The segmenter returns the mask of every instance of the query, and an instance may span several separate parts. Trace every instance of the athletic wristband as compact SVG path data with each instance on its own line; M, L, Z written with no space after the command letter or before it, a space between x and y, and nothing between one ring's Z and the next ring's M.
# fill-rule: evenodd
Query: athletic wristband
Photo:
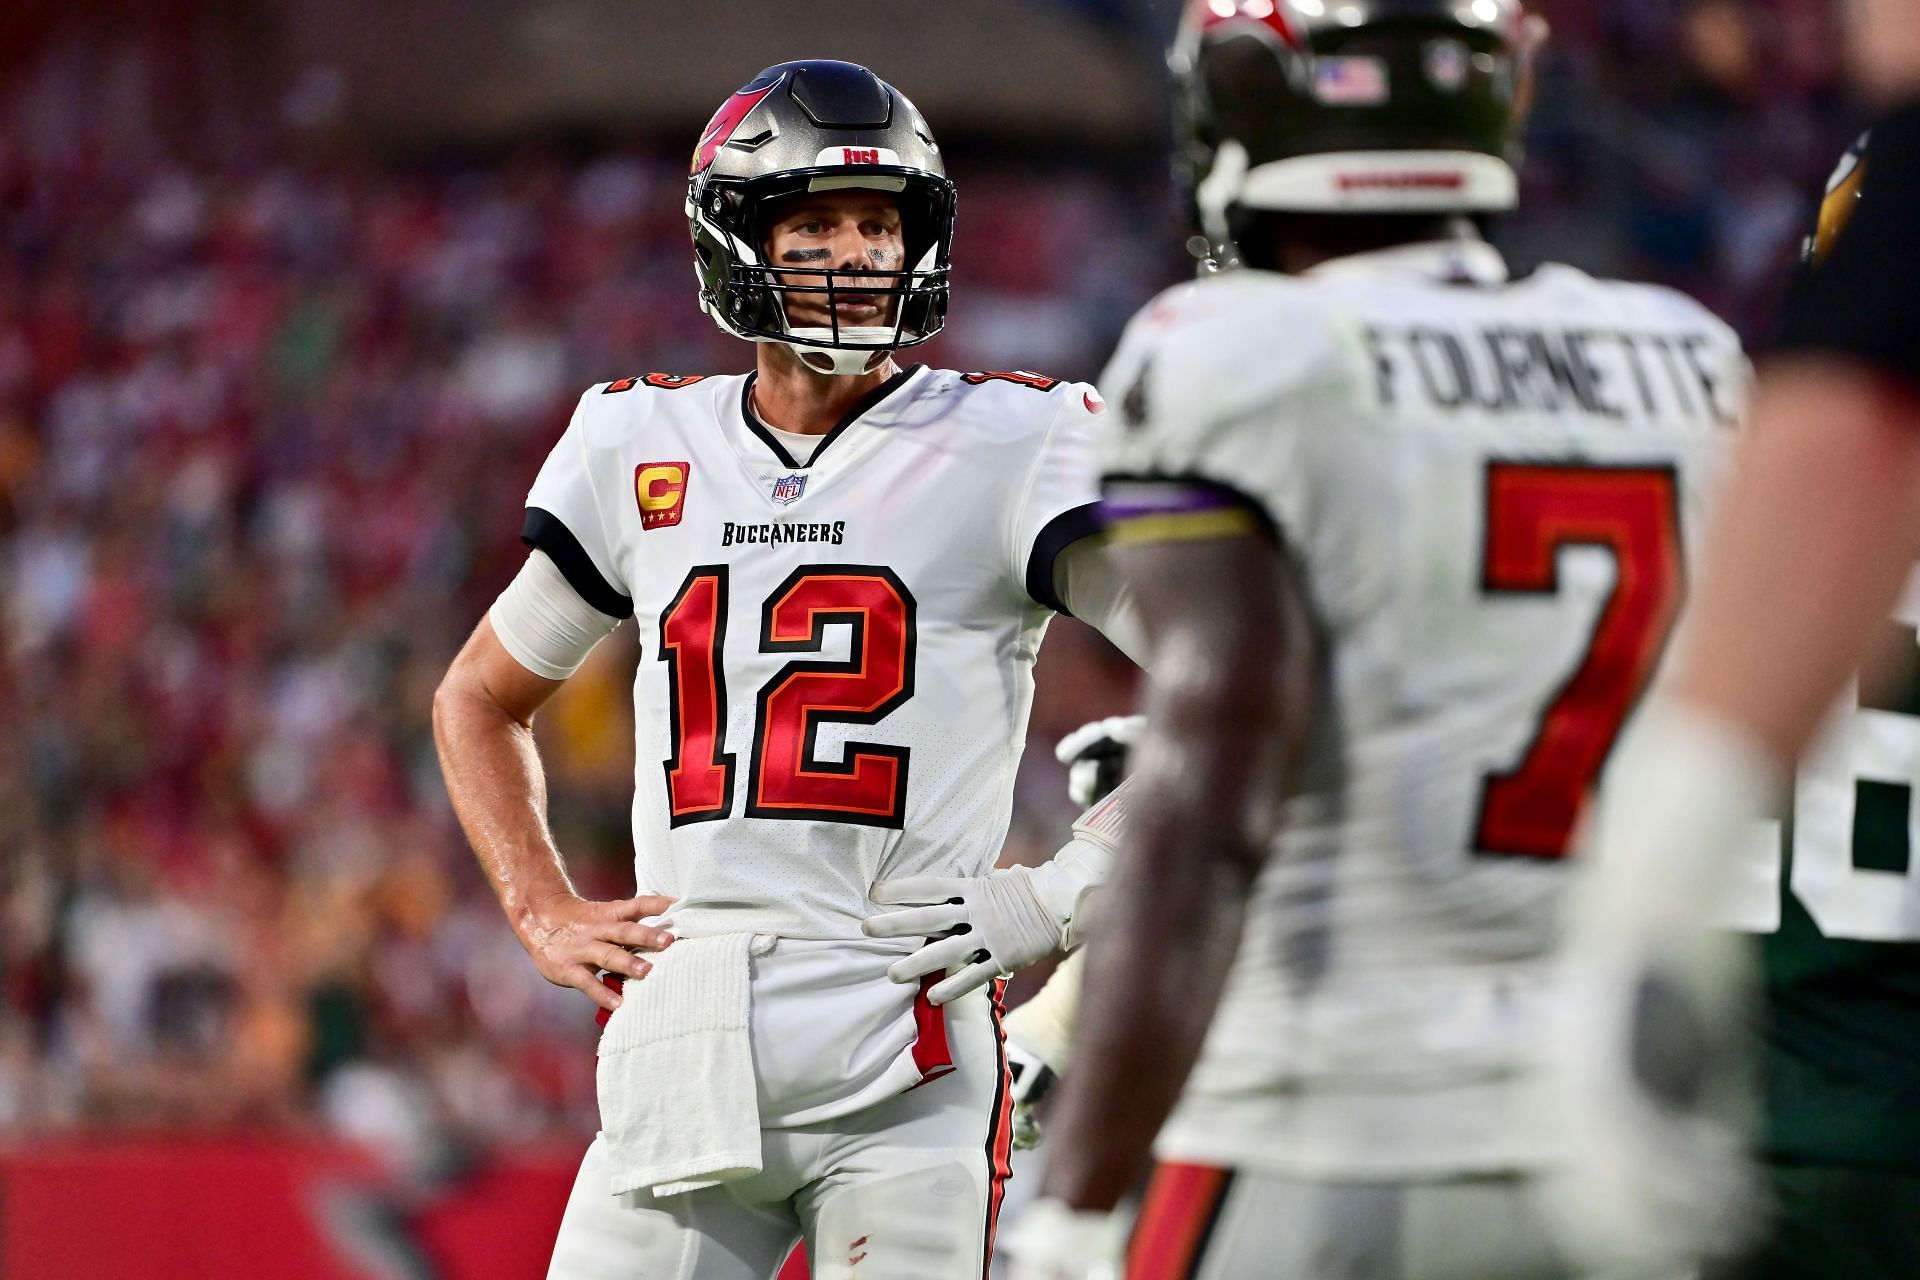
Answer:
M1114 862L1113 845L1076 831L1075 838L1059 850L1051 860L1031 870L1030 886L1034 897L1060 923L1064 948L1072 951L1082 940L1082 918L1089 895L1108 879Z

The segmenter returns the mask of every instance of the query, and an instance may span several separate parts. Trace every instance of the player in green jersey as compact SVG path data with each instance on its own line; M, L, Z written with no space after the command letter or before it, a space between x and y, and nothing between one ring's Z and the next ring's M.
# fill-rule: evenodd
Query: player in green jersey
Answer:
M1766 892L1743 906L1741 923L1760 934L1764 981L1762 1081L1765 1121L1759 1148L1776 1213L1754 1253L1709 1273L1712 1280L1920 1276L1920 861L1914 857L1915 788L1920 785L1920 595L1911 584L1848 710L1837 716L1799 770L1780 844L1763 850Z
M1854 0L1846 7L1860 82L1885 108L1879 123L1835 176L1779 353L1762 368L1752 428L1680 641L1673 677L1649 705L1638 736L1621 744L1595 824L1595 870L1578 903L1571 963L1590 983L1584 1028L1569 1026L1562 1099L1607 1117L1584 1160L1609 1174L1617 1222L1673 1216L1682 1206L1644 1187L1680 1188L1669 1171L1711 1126L1712 1099L1729 1074L1698 1050L1737 1001L1741 965L1702 927L1700 903L1732 884L1750 818L1775 807L1797 759L1783 858L1757 864L1781 871L1740 914L1761 912L1765 1030L1763 1171L1777 1202L1772 1224L1745 1257L1712 1270L1715 1280L1873 1280L1920 1276L1920 870L1912 849L1920 758L1913 564L1920 555L1920 8L1910 0ZM1838 716L1831 701L1856 667L1865 673Z

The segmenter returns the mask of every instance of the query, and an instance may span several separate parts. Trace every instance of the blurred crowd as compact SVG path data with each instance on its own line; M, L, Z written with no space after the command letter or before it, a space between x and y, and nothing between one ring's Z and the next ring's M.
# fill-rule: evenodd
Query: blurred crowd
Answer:
M253 98L211 90L177 49L56 42L0 83L0 764L0 1128L293 1126L355 1134L416 1162L454 1149L593 1128L591 1008L535 976L468 856L441 789L428 726L429 695L466 632L517 567L521 497L582 387L627 373L740 371L752 355L697 314L680 201L686 139L391 159L313 143L302 128L329 86L311 79ZM1854 119L1835 87L1834 42L1819 0L1564 3L1528 158L1530 209L1504 233L1516 251L1677 283L1757 332L1817 189ZM1020 367L1091 377L1132 307L1180 269L1157 157L1011 157L954 147L962 195L954 324L924 358L960 368ZM557 836L588 895L631 893L626 811L633 782L629 682L638 649L629 624L540 718ZM1058 624L1048 647L1009 856L1045 857L1071 817L1047 745L1082 720L1124 708L1131 688L1123 663L1074 624Z
M386 170L292 155L269 130L225 121L221 156L168 143L164 106L179 70L140 46L102 56L72 46L47 55L0 100L0 559L5 653L0 706L0 1126L300 1124L329 1126L423 1156L448 1136L477 1142L592 1129L593 1008L534 974L470 859L442 792L428 726L429 698L451 655L525 554L517 541L524 491L586 385L630 373L744 370L753 355L697 314L681 199L685 159L625 150L435 159ZM970 368L1016 363L1086 372L1151 282L1125 266L1124 204L1091 172L1037 191L991 168L966 186L969 235L1002 251L969 259L961 315L932 358ZM630 894L631 674L637 651L630 623L540 719L558 838L589 895ZM1101 713L1099 659L1069 663L1035 725L1055 737L1088 705ZM1055 783L1020 829L1064 828L1064 786Z
M1553 25L1528 141L1526 203L1513 231L1528 254L1563 259L1599 273L1656 281L1684 289L1712 307L1753 341L1764 343L1818 192L1861 126L1859 111L1842 90L1842 45L1834 0L1541 0L1535 5Z

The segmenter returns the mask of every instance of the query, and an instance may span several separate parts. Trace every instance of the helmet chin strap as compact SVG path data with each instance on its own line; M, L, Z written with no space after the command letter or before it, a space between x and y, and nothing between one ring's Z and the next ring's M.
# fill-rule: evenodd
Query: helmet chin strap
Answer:
M841 376L855 376L869 373L883 366L893 353L890 347L839 348L815 344L811 339L821 343L833 341L834 331L823 327L802 327L791 330L791 340L784 342L805 366L819 373ZM885 342L895 338L894 326L847 326L838 330L842 340Z
M1243 185L1249 171L1249 155L1244 145L1235 139L1227 139L1217 148L1212 166L1195 191L1195 200L1201 219L1203 232L1217 253L1224 253L1229 257L1238 257L1229 224L1228 210L1241 197Z

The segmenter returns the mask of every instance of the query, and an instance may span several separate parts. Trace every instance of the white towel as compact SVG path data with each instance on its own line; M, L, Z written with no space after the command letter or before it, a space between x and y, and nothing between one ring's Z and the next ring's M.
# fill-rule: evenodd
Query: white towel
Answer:
M768 935L732 933L702 938L680 938L666 951L649 956L654 968L642 979L625 983L622 1003L600 1037L597 1085L602 1131L612 1157L611 1194L647 1188L660 1197L752 1175L762 1168L761 1134L750 1039L750 955L766 953L774 940Z

